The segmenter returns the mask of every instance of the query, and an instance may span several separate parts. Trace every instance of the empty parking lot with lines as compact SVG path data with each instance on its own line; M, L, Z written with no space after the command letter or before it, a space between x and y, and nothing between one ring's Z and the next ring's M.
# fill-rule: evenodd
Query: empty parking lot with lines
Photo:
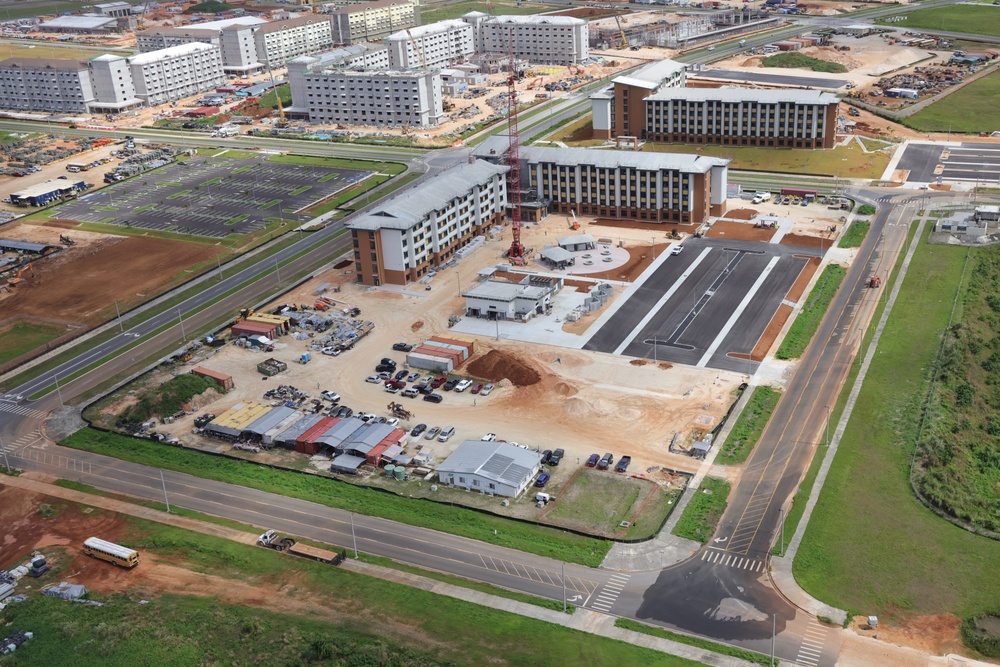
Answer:
M235 234L250 234L275 222L304 223L312 217L306 210L371 176L376 172L271 161L267 156L229 157L224 153L213 157L199 156L175 163L90 194L59 208L58 217L65 219L219 238Z
M810 258L819 254L817 249L774 243L759 243L713 239L693 239L686 242L683 254L668 257L634 289L623 304L586 344L586 349L670 362L744 372L752 371L755 366L748 358Z

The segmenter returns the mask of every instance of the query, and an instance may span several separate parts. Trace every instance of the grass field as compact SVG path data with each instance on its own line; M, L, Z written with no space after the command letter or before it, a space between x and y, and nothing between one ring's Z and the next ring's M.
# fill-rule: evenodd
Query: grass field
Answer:
M732 158L729 169L800 174L827 175L842 178L880 178L891 158L885 153L867 154L855 142L829 150L781 149L754 147L710 146L653 143L649 142L644 145L643 150L661 152L701 154L706 156Z
M838 247L843 248L855 248L860 247L866 236L872 224L868 221L862 220L854 220L838 242Z
M432 2L420 5L420 20L422 25L449 19L456 19L465 14L472 11L487 12L488 8L486 1L468 0L450 4ZM536 14L557 9L557 6L528 2L521 3L513 2L495 2L494 6L498 15L527 15Z
M616 627L670 640L723 654L767 667L771 665L770 656L728 645L721 644L697 637L674 632L661 628L652 626L633 620L625 618L618 618L615 622Z
M968 133L991 132L999 128L994 120L996 99L1000 96L1000 71L996 71L969 84L929 106L902 120L905 125L920 131ZM1000 27L1000 9L990 8L997 17ZM966 8L966 5L955 5L954 10Z
M16 654L17 664L99 666L223 664L344 665L349 667L489 664L500 653L508 665L562 664L569 655L576 665L692 667L697 663L619 642L324 565L292 559L283 554L133 518L127 543L147 557L241 582L281 590L273 605L254 608L226 604L214 599L168 594L151 596L137 592L96 597L105 604L101 607L80 606L32 594L28 601L7 607L0 615L3 624L32 630L35 634ZM284 598L318 600L332 608L305 616L282 613ZM76 505L62 511L81 511ZM140 595L150 603L139 604Z
M906 19L890 24L894 27L919 28L993 36L1000 36L1000 8L989 5L979 6L966 4L951 6L945 6L906 12Z
M731 486L727 481L711 477L705 477L686 507L680 519L671 532L675 535L705 544L713 533L726 508Z
M794 68L811 70L816 72L841 73L848 71L845 65L820 59L794 52L785 52L766 57L762 61L762 67L785 68Z
M10 326L0 330L0 364L25 354L66 333L66 327L48 323L19 321Z
M757 443L781 395L779 391L767 385L756 386L751 396L715 460L717 465L731 465L744 462Z
M825 315L830 303L840 286L846 273L846 268L835 264L831 264L826 267L811 291L802 309L796 317L775 355L779 359L792 359L800 357L804 352L817 328Z
M929 370L938 351L941 334L948 322L967 250L923 243L916 251L899 298L895 304L824 487L793 566L798 583L819 599L847 610L893 617L945 613L966 616L995 607L1000 595L1000 577L995 576L1000 557L1000 542L976 536L940 519L915 499L908 481L920 410L926 395Z
M555 524L611 537L626 531L620 524L625 521L630 522L628 538L646 537L656 532L672 507L665 499L675 499L680 493L670 493L651 482L583 467L574 478L571 484L560 491L558 501L555 506L546 516L546 520Z
M586 538L556 529L518 522L429 501L411 499L305 474L270 469L247 462L220 457L92 429L82 429L65 440L61 444L148 465L184 472L206 478L240 485L384 518L464 536L490 543L595 567L600 564L610 547L610 542L594 538Z

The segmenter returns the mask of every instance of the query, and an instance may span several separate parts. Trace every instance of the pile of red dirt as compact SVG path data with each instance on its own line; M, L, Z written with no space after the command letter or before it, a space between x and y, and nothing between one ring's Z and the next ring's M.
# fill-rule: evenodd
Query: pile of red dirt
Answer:
M500 350L492 350L485 355L473 361L468 368L469 374L494 382L499 382L504 379L508 379L514 386L523 387L538 384L541 380L541 375L534 369L516 357Z

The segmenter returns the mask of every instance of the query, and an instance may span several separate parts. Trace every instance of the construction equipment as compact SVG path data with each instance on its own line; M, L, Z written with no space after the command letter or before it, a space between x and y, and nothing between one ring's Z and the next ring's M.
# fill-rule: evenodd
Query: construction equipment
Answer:
M20 267L15 277L9 279L8 282L9 286L14 287L23 282L24 282L24 273L30 273L32 277L34 277L33 266L31 262Z
M881 280L879 276L875 275L872 275L868 282L868 288L879 288L881 284Z
M618 13L616 12L614 16L621 36L621 41L616 48L621 49L626 49L629 45L622 23L622 19Z
M63 244L71 246L76 244L76 243L73 239L69 237L64 235L60 235L60 240Z
M337 553L299 543L295 539L281 536L273 530L268 530L258 538L258 545L304 558L339 566L346 558L344 551Z
M427 67L426 61L422 52L418 44L412 35L408 27L405 31L407 35L409 40L413 47L416 54L417 55L423 69L426 69Z
M255 309L249 308L247 309L242 309L237 317L234 321L234 324L236 324L247 319L255 313Z
M390 402L387 407L387 409L393 416L402 420L408 420L414 417L413 413L408 410L401 404L394 402Z
M272 89L275 94L279 115L279 120L275 123L275 127L280 128L284 128L288 127L288 122L286 119L280 95L273 74L269 65L268 66L268 72L272 85Z
M580 225L575 214L575 211L571 210L572 221L568 224L571 230L580 230Z
M512 242L507 254L509 262L520 267L526 263L526 252L521 240L521 212L520 191L521 187L519 154L519 138L516 83L518 79L514 43L514 26L510 23L507 38L508 71L507 76L508 92L508 143L507 162L509 166L509 201L511 210L512 232ZM487 12L491 22L500 25L492 0L487 0Z
M535 88L543 82L543 77L538 77L532 81L527 85L527 89L531 90Z

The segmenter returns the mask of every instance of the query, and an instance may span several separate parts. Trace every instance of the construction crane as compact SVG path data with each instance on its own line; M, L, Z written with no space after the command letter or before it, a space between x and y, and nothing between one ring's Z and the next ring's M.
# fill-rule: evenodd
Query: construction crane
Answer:
M282 102L274 76L269 64L268 62L268 71L272 85L272 89L275 93L277 105L279 112L279 120L274 124L278 128L286 128L288 125L285 115Z
M629 45L622 23L622 18L617 11L614 15L615 20L620 33L621 41L617 49L626 49Z
M420 47L411 33L409 28L406 28L405 31L407 35L409 40L412 45L417 56L421 64L421 69L427 69L427 65L424 56Z
M508 260L515 265L524 265L526 261L526 252L521 240L520 172L519 153L519 138L516 83L517 79L515 52L514 25L510 23L507 38L508 71L507 75L508 117L508 141L507 162L509 166L509 186L508 191L511 210L512 232L512 242L508 252ZM499 29L500 25L492 0L487 0L487 12L491 20Z

